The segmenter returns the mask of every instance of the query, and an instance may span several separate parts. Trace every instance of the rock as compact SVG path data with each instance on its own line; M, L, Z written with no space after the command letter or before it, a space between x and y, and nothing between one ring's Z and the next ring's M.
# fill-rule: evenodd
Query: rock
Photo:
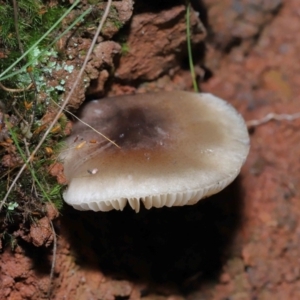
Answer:
M47 217L44 217L37 222L38 223L33 223L30 228L30 232L31 242L37 247L43 246L43 245L47 247L52 243L53 239L53 234L51 226Z
M126 54L122 55L119 66L115 74L116 78L126 82L137 80L154 80L171 69L180 64L182 58L186 53L187 46L186 33L186 9L184 5L180 5L157 13L147 12L139 14L133 16L129 31L130 33L126 42ZM192 42L194 46L200 44L203 40L205 36L205 32L201 23L196 13L191 10L191 21Z

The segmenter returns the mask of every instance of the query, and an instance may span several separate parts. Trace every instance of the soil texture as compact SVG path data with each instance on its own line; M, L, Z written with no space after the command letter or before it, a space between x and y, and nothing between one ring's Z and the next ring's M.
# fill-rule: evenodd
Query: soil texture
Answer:
M113 211L106 213L80 212L66 206L60 214L50 205L47 213L29 227L24 225L13 229L14 240L8 245L2 245L0 259L0 299L17 300L28 299L155 300L264 300L300 299L300 160L300 118L295 114L300 112L300 40L296 38L300 30L300 9L298 0L283 1L277 0L225 0L193 0L191 14L192 44L196 75L201 91L212 93L230 102L243 116L248 123L251 140L251 151L238 179L221 193L188 207L143 210L138 214L127 208L122 212ZM69 106L75 111L86 98L164 90L193 90L186 47L185 4L179 1L137 1L133 10L132 1L115 1L125 27L119 32L106 31L95 49L86 71L89 77L87 84L82 84ZM90 43L90 38L77 38L76 43L82 46L70 48L74 57ZM64 181L61 165L57 164L53 172L60 182ZM53 260L55 264L52 283L49 278ZM264 117L270 113L269 120L264 123ZM125 37L126 45L119 41Z

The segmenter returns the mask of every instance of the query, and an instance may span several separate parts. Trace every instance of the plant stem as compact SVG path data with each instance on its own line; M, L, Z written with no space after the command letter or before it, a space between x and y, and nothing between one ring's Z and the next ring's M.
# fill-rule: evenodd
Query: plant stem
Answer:
M191 6L189 1L187 1L186 8L186 26L187 44L188 53L189 65L191 74L193 85L194 90L195 92L199 92L198 86L197 83L195 71L193 61L192 53L191 40L190 21L190 6Z
M8 128L12 138L22 158L25 163L25 166L27 166L34 180L38 186L41 191L43 195L48 201L52 203L51 199L48 196L46 192L43 188L36 175L34 169L30 166L31 160L27 160L25 155L18 142L17 136L16 136L15 132L11 129L9 124L6 121L6 125ZM0 205L0 212L2 208L4 203L2 202Z

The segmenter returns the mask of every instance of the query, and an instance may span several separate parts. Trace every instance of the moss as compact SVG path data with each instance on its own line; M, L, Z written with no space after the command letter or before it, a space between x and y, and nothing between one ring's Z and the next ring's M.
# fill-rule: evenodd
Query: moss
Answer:
M96 0L88 0L88 4L93 5L95 5L100 4L98 3L103 1Z
M34 0L18 0L18 25L19 37L25 50L33 47L26 58L31 64L26 70L21 64L15 66L12 71L18 71L15 75L1 82L4 86L14 89L24 89L23 93L12 93L0 88L0 96L3 101L8 120L5 127L11 138L10 142L0 140L1 157L0 162L0 201L4 198L8 189L22 165L28 156L27 152L32 152L39 141L41 134L45 132L48 124L42 128L42 118L49 114L49 105L52 100L59 101L64 89L63 82L58 82L57 86L52 86L47 83L56 70L61 69L70 73L74 67L67 65L59 59L56 51L47 45L73 20L73 16L66 20L62 26L57 26L38 46L32 47L67 10L69 6L58 4L51 6L48 1ZM31 213L36 210L42 211L41 206L48 201L53 202L58 208L62 207L61 187L48 172L49 165L56 160L55 149L64 135L63 131L66 125L66 119L63 115L59 121L59 132L54 132L49 135L41 150L36 155L34 159L27 167L9 195L1 212L0 216L4 217L4 222L8 221L12 222L17 219L23 223L22 219L31 219ZM16 32L13 6L11 1L0 0L0 69L4 71L21 56ZM1 159L5 155L10 161L10 165L5 164ZM52 155L45 154L45 148L54 149ZM32 82L34 78L35 88L26 89ZM11 123L10 118L15 121Z
M108 17L107 23L109 23L109 22L113 24L118 30L122 28L124 24L124 23L120 21L119 14L117 8L113 5L112 4L110 11L110 13Z
M43 33L47 31L65 11L66 7L58 4L51 7L49 3L38 0L18 0L18 27L20 39L25 49L31 45L41 37ZM15 28L14 11L11 2L2 0L0 3L0 12L1 16L0 21L0 47L4 50L6 58L5 60L1 60L2 68L6 66L2 64L9 64L11 54L14 58L19 53L17 36ZM46 44L51 40L56 33L51 34L42 43L41 45Z
M128 44L126 43L122 43L121 46L121 51L122 55L125 55L129 53L130 49Z

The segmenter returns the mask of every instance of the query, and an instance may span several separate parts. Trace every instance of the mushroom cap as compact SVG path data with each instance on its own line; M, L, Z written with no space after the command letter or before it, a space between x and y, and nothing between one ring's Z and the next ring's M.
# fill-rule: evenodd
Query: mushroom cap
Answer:
M108 211L114 209L122 211L127 202L138 213L141 201L147 209L153 207L193 205L203 198L219 192L236 178L249 152L249 137L246 125L240 114L227 102L210 94L179 91L120 96L87 102L80 111L78 117L97 131L78 121L74 123L72 134L67 138L67 146L60 155L64 165L64 172L70 184L63 195L64 200L78 210ZM118 148L98 133L99 131L119 146Z

